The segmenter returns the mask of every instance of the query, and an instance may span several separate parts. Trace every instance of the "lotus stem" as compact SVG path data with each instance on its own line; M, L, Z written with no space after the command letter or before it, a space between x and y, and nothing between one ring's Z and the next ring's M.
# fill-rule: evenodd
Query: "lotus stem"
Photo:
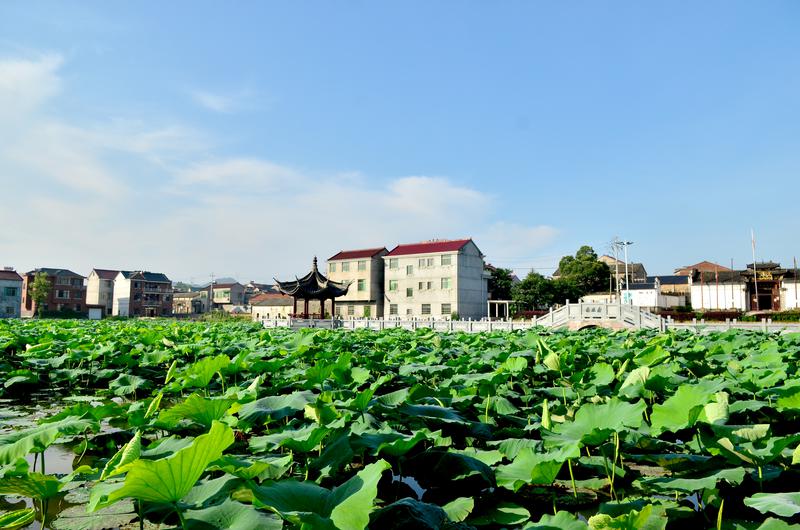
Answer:
M717 530L721 530L722 526L723 515L724 501L724 497L721 501L717 516L716 527Z
M567 458L568 468L570 476L573 493L574 498L577 498L577 492L575 479L573 473L572 464L572 460Z

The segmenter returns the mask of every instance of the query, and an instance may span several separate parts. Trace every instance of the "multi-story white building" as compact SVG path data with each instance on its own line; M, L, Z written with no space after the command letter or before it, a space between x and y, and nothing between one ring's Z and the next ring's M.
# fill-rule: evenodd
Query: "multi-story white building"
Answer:
M352 282L346 295L336 299L336 315L343 317L364 317L379 318L384 316L384 269L383 256L387 254L387 249L383 247L370 249L341 251L328 259L327 274L329 279L338 282Z
M105 308L105 315L112 315L113 303L114 282L117 275L120 271L116 270L99 269L95 268L90 273L87 278L86 299L86 304L101 306Z
M146 317L172 316L172 282L164 274L145 271L120 271L115 278L115 283L113 291L113 299L112 312L113 316L136 317L142 316Z
M414 244L399 245L384 256L384 293L386 308L385 314L387 318L397 317L450 318L456 315L460 318L480 319L487 316L488 278L482 253L471 239L456 240L437 240Z

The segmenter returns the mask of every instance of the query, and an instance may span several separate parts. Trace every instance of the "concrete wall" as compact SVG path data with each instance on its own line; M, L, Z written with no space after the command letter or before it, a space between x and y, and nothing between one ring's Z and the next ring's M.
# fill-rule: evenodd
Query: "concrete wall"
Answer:
M130 316L130 302L131 284L130 280L125 278L122 274L118 274L114 282L113 294L112 311L112 316L121 316L125 317Z
M488 278L485 273L485 263L475 243L469 242L462 249L458 257L458 275L457 279L458 301L458 307L457 311L461 319L479 319L487 316L488 284Z
M800 282L796 279L791 279L782 281L781 298L781 308L786 310L795 309L800 309Z
M264 319L287 318L291 315L292 311L291 300L288 305L275 305L271 306L263 305L255 305L251 306L251 316L254 321L263 321Z
M19 280L0 280L0 318L20 318L21 314L22 296L23 281ZM5 294L7 288L13 290L15 294Z
M691 304L693 309L698 310L727 310L732 309L744 311L749 310L749 303L747 298L746 287L745 283L720 283L718 288L716 283L691 283Z

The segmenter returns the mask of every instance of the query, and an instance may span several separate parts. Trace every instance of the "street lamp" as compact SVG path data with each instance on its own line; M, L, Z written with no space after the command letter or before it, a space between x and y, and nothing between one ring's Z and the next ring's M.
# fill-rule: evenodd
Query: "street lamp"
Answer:
M629 279L630 281L628 266L628 247L634 243L630 241L621 241L617 243L622 246L623 246L624 250L625 270L626 299L630 302L629 285Z

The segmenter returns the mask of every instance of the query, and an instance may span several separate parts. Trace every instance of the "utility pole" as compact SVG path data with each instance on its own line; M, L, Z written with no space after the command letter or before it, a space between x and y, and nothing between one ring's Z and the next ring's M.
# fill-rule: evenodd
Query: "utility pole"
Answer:
M759 303L758 280L756 258L756 254L755 247L756 243L753 229L751 229L751 241L753 261L754 282L755 294L756 311L760 310Z
M209 312L213 312L213 289L215 277L213 271L210 276L211 277L211 281L209 287L209 300L208 302Z
M620 242L618 237L615 236L614 240L612 242L612 246L614 254L615 264L615 286L617 302L619 303L621 302L620 297L619 272L619 263L618 254Z
M798 283L800 279L798 276L798 272L797 259L795 256L793 259L794 269L794 273L795 279L794 277L795 297L795 306L796 308L800 307L800 299L798 299Z
M634 243L631 241L623 241L618 243L623 246L624 250L625 270L626 299L630 300L629 285L630 276L629 278L628 260L628 247Z

